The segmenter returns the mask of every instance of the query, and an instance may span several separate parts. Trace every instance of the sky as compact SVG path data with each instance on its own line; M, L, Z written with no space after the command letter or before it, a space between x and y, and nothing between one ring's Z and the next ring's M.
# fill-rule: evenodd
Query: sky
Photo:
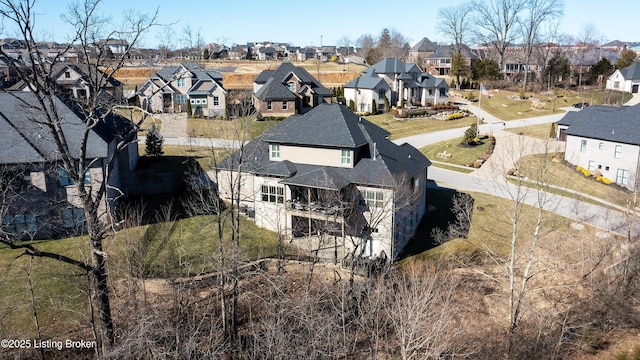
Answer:
M375 0L360 1L352 0L293 1L287 0L193 0L189 1L163 0L102 0L101 13L110 17L113 24L120 24L126 13L132 11L151 14L158 10L158 22L170 28L156 27L145 34L139 47L157 47L161 42L162 34L171 33L176 43L182 39L185 27L189 25L194 33L199 31L206 43L241 44L266 41L287 43L297 46L337 45L343 38L348 37L353 44L362 34L370 34L376 39L384 28L402 33L412 46L424 37L440 43L451 43L448 39L439 34L436 29L438 9L459 4L466 0L449 0L445 2L432 0L405 0L400 2ZM593 25L597 31L599 40L605 42L616 40L631 42L640 41L640 32L632 31L640 10L640 0L617 0L614 6L607 6L606 2L591 0L565 0L565 10L561 22L561 32L576 37L588 23ZM68 8L66 0L36 0L35 6L37 34L48 41L67 42L71 29L60 17ZM3 18L1 37L16 37L7 20Z

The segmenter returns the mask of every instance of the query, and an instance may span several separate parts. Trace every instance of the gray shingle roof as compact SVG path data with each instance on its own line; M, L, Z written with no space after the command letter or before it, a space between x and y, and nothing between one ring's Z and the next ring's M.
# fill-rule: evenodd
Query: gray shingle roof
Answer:
M0 163L9 164L28 163L36 163L48 161L55 161L60 159L59 151L49 131L38 123L44 121L44 115L39 111L29 105L37 106L35 94L30 92L17 92L13 93L0 93L0 133L3 140L0 144ZM86 126L82 120L70 109L55 97L55 106L62 121L61 125L73 157L77 159L80 153L80 146ZM107 131L111 125L105 125L100 129L96 129L89 134L87 150L87 158L105 158L108 154L108 140L114 136Z
M633 106L612 107L600 106L591 106L576 112L568 112L562 119L557 122L560 125L567 125L566 135L598 139L627 144L640 145L640 104Z
M407 64L396 58L386 58L371 66L376 73L380 74L382 73L387 74L391 73L398 74L405 72L409 73L414 72L422 72L415 64L411 63Z
M281 97L285 95L281 91L280 87L290 78L292 74L298 78L303 85L309 85L313 92L321 96L328 96L332 95L331 91L324 86L303 68L297 67L291 63L287 62L283 62L276 70L266 70L262 72L254 79L254 83L265 85L254 95L262 100L269 99L264 97L265 95L259 91L271 93L274 99L288 99L288 98ZM270 86L279 88L275 90L265 89L265 88ZM269 79L273 79L273 81L269 81ZM284 88L288 90L285 85Z
M621 75L622 75L625 80L635 80L640 79L640 63L636 62L625 68L620 70Z
M350 88L371 89L375 89L381 82L386 84L382 78L375 74L372 70L363 71L362 75L348 82L344 86L344 88ZM388 88L388 84L386 87Z
M428 38L424 37L417 43L411 48L411 51L425 52L430 51L435 51L437 45L428 39Z
M323 103L312 110L302 115L294 115L282 121L278 126L277 131L271 131L262 139L267 142L338 148L356 148L366 143L367 141L361 129L358 125L360 118L346 107Z
M286 184L336 189L340 189L349 184L384 187L392 187L397 185L397 177L414 175L431 164L429 160L416 149L407 144L397 145L388 139L389 132L354 114L345 105L335 104L322 104L303 115L291 116L246 145L243 152L243 171L283 178L281 182ZM269 152L269 143L278 143L329 148L359 148L364 155L355 163L353 168L346 168L293 163L286 161L270 161L268 156ZM220 168L233 169L238 161L239 151L220 162Z
M271 78L255 93L255 97L263 101L276 100L293 100L298 99L286 86L279 82L274 79L276 78Z

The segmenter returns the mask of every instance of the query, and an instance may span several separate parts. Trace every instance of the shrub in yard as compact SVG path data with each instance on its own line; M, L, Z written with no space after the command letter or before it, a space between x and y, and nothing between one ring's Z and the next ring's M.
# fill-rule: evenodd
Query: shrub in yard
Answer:
M463 118L463 114L459 113L452 113L454 114L449 114L446 118L447 121L452 120Z
M587 169L582 168L584 169L581 170L582 174L586 177L590 177L591 176L591 172Z
M602 183L606 185L610 185L612 182L613 181L605 177L601 176L598 176L594 179L597 181Z

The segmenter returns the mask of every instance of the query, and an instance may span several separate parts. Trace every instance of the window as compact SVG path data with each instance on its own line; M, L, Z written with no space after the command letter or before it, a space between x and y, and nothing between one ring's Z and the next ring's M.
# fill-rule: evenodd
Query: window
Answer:
M186 80L184 78L181 78L177 79L177 86L180 87L185 87L186 85Z
M595 170L595 162L590 160L588 163L588 169L591 173L592 172Z
M384 99L385 95L385 90L383 89L379 89L378 92L378 98L380 99Z
M378 191L364 190L361 193L362 198L365 204L369 206L370 207L378 208L382 208L384 206L383 197L383 193Z
M604 148L604 144L605 143L601 142L599 144L599 150L602 150Z
M271 159L279 159L280 157L280 145L278 144L271 144L271 149L270 154Z
M247 188L248 186L247 178L243 178L245 177L241 178L241 188Z
M629 181L629 171L627 170L619 169L617 170L616 183L623 185L627 185Z
M82 209L76 208L70 208L62 210L62 219L63 221L62 226L65 228L82 227L84 222L84 213Z
M26 214L6 215L2 217L2 226L3 230L7 233L25 233L23 232L36 233L37 231L37 223L35 215L31 213Z
M213 99L213 105L215 106L219 106L219 98L218 96L214 96Z
M70 73L71 72L67 71L64 73L64 77L68 79L69 77L70 79Z
M616 144L615 149L614 157L618 159L622 157L621 156L622 146L621 145L617 145Z
M58 182L60 186L66 186L73 185L73 182L69 175L68 171L64 168L63 167L59 167L57 171L58 173Z
M177 94L176 96L176 100L177 104L185 104L187 100L187 95L183 94Z
M341 164L344 165L350 165L351 163L351 150L346 149L342 149L344 150L341 150Z
M262 197L262 201L266 202L283 204L284 200L284 187L262 185L261 189Z
M587 140L586 139L582 139L581 142L580 152L586 152L587 142Z
M295 93L296 91L296 86L295 82L288 82L287 85L288 90Z
M614 89L619 89L620 87L620 82L618 81L614 81L614 86L613 84Z
M91 176L90 169L87 169L85 172L83 183L86 185L90 185L91 183Z
M282 108L283 110L287 110L288 108L288 103L287 101L283 101L282 104Z
M271 101L267 101L267 110L272 110L272 103Z

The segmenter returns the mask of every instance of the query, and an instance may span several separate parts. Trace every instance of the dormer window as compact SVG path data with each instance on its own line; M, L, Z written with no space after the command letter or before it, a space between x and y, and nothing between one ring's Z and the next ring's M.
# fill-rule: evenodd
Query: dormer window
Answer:
M183 78L178 78L177 81L177 86L180 87L185 87L186 85L186 80Z
M67 70L64 74L64 77L68 79L69 78L71 77L70 74L69 70L68 72Z
M287 86L288 90L294 93L295 93L296 89L296 85L295 82L291 82L293 81L289 82L288 81Z
M278 144L271 144L270 147L270 155L271 159L279 159L280 157L280 145Z
M347 149L343 149L342 151L341 149L341 164L344 165L350 165L351 163L351 150Z

